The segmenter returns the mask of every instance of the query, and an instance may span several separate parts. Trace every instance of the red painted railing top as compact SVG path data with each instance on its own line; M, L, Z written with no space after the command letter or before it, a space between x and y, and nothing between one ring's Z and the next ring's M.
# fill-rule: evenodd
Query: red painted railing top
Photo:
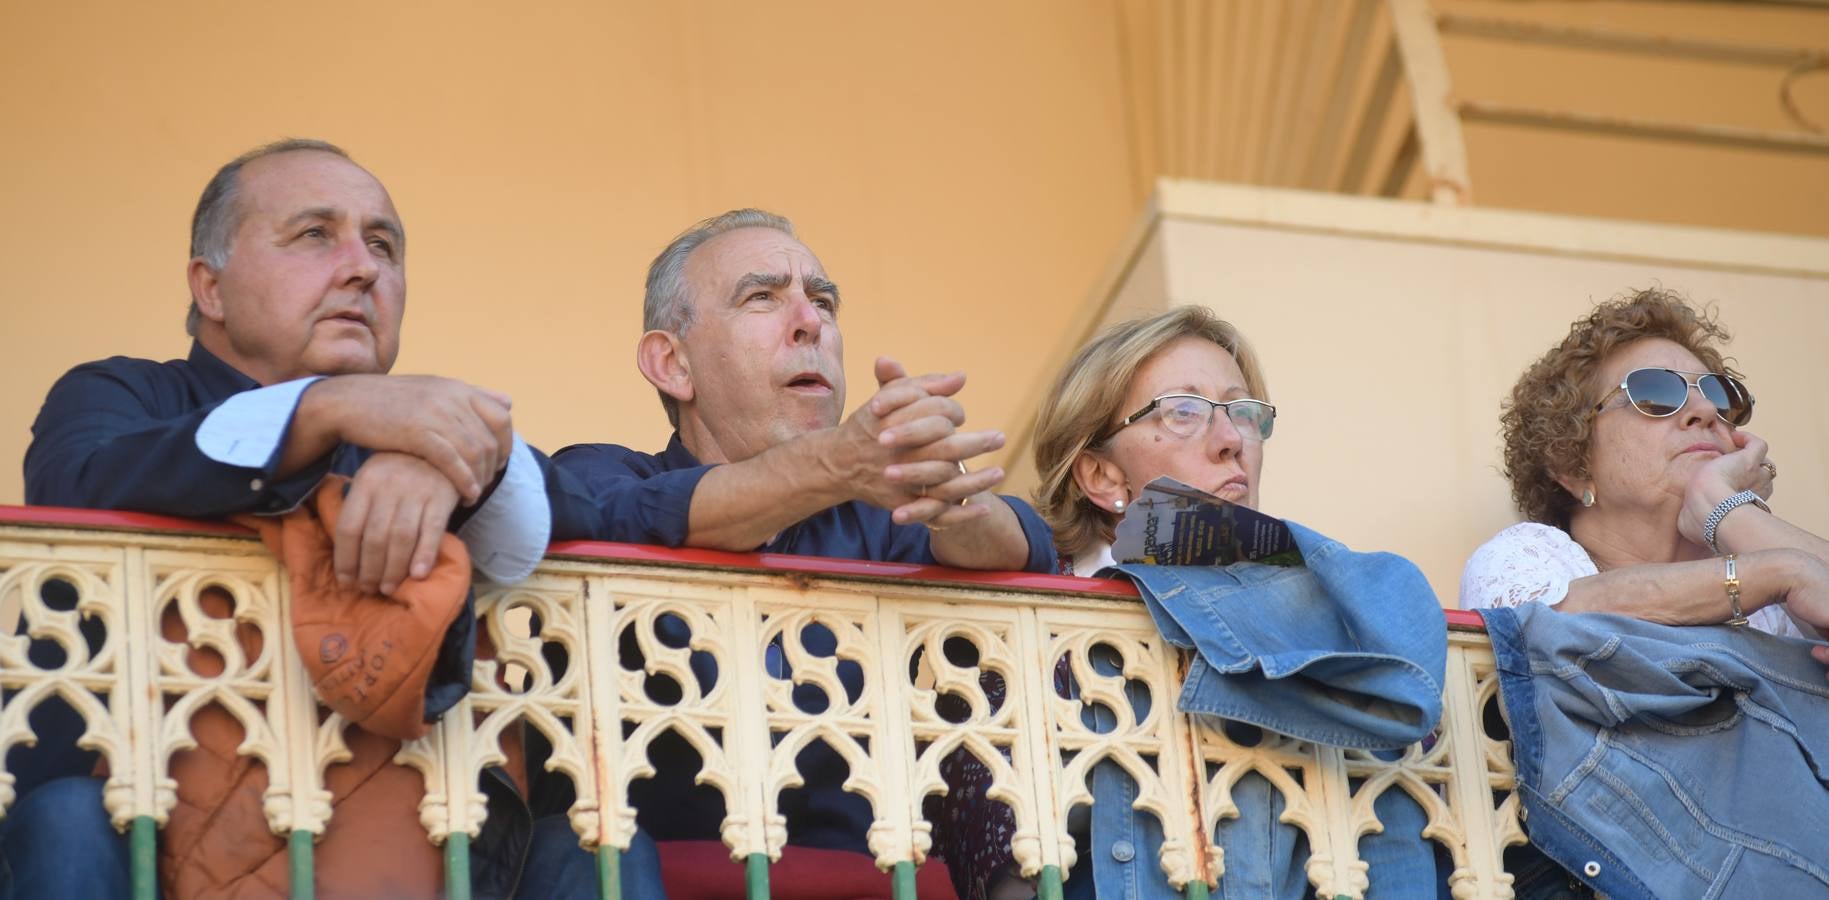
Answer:
M560 541L549 546L549 556L705 568L758 570L772 572L924 582L1013 591L1066 592L1124 598L1137 598L1136 589L1126 581L1014 572L984 572L905 563L891 563L765 553L744 553L592 541ZM253 532L232 523L189 519L142 513L55 507L0 505L0 524L51 527L70 527L206 535L251 536ZM1452 609L1445 611L1449 628L1483 630L1483 622L1475 612Z

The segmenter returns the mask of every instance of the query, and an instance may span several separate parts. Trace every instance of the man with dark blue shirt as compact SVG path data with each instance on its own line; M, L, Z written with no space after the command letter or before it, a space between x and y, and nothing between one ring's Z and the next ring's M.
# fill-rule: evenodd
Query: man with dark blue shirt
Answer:
M194 218L188 276L193 300L186 329L195 339L187 359L165 362L117 357L76 367L54 385L36 421L24 464L28 503L140 511L198 518L291 510L331 470L354 476L335 540L339 580L384 593L429 570L441 535L459 506L468 508L462 531L480 572L498 582L523 578L543 552L551 514L537 460L512 434L508 397L448 378L386 375L397 355L405 297L405 231L384 187L336 147L316 141L287 141L257 149L224 167L205 190Z
M1004 446L1000 431L960 431L965 415L955 396L966 382L963 373L910 377L893 359L877 360L878 392L842 421L845 391L839 290L784 217L747 208L705 220L680 235L657 256L649 270L637 364L657 390L675 432L664 451L653 455L609 444L576 445L554 454L553 463L585 488L602 510L590 533L555 536L1050 573L1056 560L1048 527L1026 503L990 493L1005 475L996 466L969 473L964 461ZM845 765L836 752L816 743L797 760L809 787L783 799L790 845L868 852L869 803L840 789ZM634 788L641 823L658 841L717 837L717 804L694 805L686 746L663 738L651 751L659 772ZM815 624L800 636L810 652L830 655L836 643L829 630ZM763 655L769 676L787 677L777 645ZM855 662L839 661L839 673L850 691L862 683ZM716 676L703 657L694 664L702 681Z
M25 463L27 502L203 517L282 513L295 507L331 472L352 478L333 536L335 573L342 584L385 595L430 572L447 528L464 541L479 578L499 583L519 581L540 561L551 533L554 503L564 501L547 461L512 432L508 397L449 378L387 375L396 358L405 303L405 230L384 186L337 147L320 141L287 140L253 150L221 168L201 196L193 221L188 278L192 301L186 329L195 339L187 359L164 362L118 357L78 366L55 383L37 419ZM36 752L8 759L22 796L0 826L0 895L121 896L126 890L125 848L101 811L99 782L88 776L94 757L72 746L83 725L69 710L47 702L32 719L41 726ZM593 856L580 852L568 826L553 830L518 801L519 816L490 816L492 828L517 822L518 835L495 844L516 850L498 869L528 897L595 891ZM447 638L440 660L452 653L458 682L468 679L469 642ZM474 619L462 614L451 632L467 634ZM523 851L543 862L523 877Z
M637 364L657 392L676 432L664 451L653 455L609 444L575 445L557 453L553 461L584 484L605 508L592 535L558 535L666 545L916 562L980 569L1050 571L1055 557L1047 527L1026 503L989 493L1005 476L998 467L968 473L963 461L1002 447L1005 435L995 430L959 432L965 411L953 397L965 384L963 373L911 377L892 359L877 360L878 394L841 422L845 390L838 289L784 218L758 210L738 210L701 222L673 241L650 266Z

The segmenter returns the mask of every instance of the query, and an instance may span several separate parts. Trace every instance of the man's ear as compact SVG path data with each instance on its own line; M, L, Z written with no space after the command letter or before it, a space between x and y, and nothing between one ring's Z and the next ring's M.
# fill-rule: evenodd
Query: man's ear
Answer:
M1114 461L1091 450L1084 450L1073 460L1072 475L1076 483L1093 504L1108 512L1118 513L1118 501L1128 503L1132 498L1123 472Z
M679 337L671 332L653 329L641 335L637 349L637 365L643 376L661 392L681 403L690 402L694 396L694 389L690 374L690 365Z
M220 275L201 257L191 258L187 271L187 276L192 298L203 318L220 324L224 319L223 307L220 291Z

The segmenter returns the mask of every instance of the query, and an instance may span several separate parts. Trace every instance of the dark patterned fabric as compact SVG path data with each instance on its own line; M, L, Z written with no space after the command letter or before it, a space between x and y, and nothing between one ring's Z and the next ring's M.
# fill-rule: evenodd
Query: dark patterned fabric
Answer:
M938 770L949 788L946 794L928 808L935 835L934 856L947 862L959 900L985 900L1004 877L1017 877L1012 848L1016 825L1013 812L1006 806L985 798L993 780L991 769L962 747L943 759ZM1002 677L989 671L980 674L979 683L991 710L1001 709L1007 695ZM971 712L963 699L945 694L936 701L936 711L949 721L963 721ZM1062 697L1075 696L1067 656L1063 656L1054 670L1054 688Z

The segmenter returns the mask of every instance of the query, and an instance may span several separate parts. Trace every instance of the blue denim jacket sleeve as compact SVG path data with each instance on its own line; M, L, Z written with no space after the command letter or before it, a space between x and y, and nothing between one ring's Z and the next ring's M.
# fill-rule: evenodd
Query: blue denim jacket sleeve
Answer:
M1127 564L1116 567L1136 584L1165 639L1196 652L1179 703L1181 710L1240 720L1295 737L1341 747L1377 750L1399 749L1428 735L1440 720L1446 656L1445 616L1425 577L1410 561L1388 553L1359 553L1295 523L1289 524L1307 564L1288 568L1246 563L1223 567L1165 567Z

